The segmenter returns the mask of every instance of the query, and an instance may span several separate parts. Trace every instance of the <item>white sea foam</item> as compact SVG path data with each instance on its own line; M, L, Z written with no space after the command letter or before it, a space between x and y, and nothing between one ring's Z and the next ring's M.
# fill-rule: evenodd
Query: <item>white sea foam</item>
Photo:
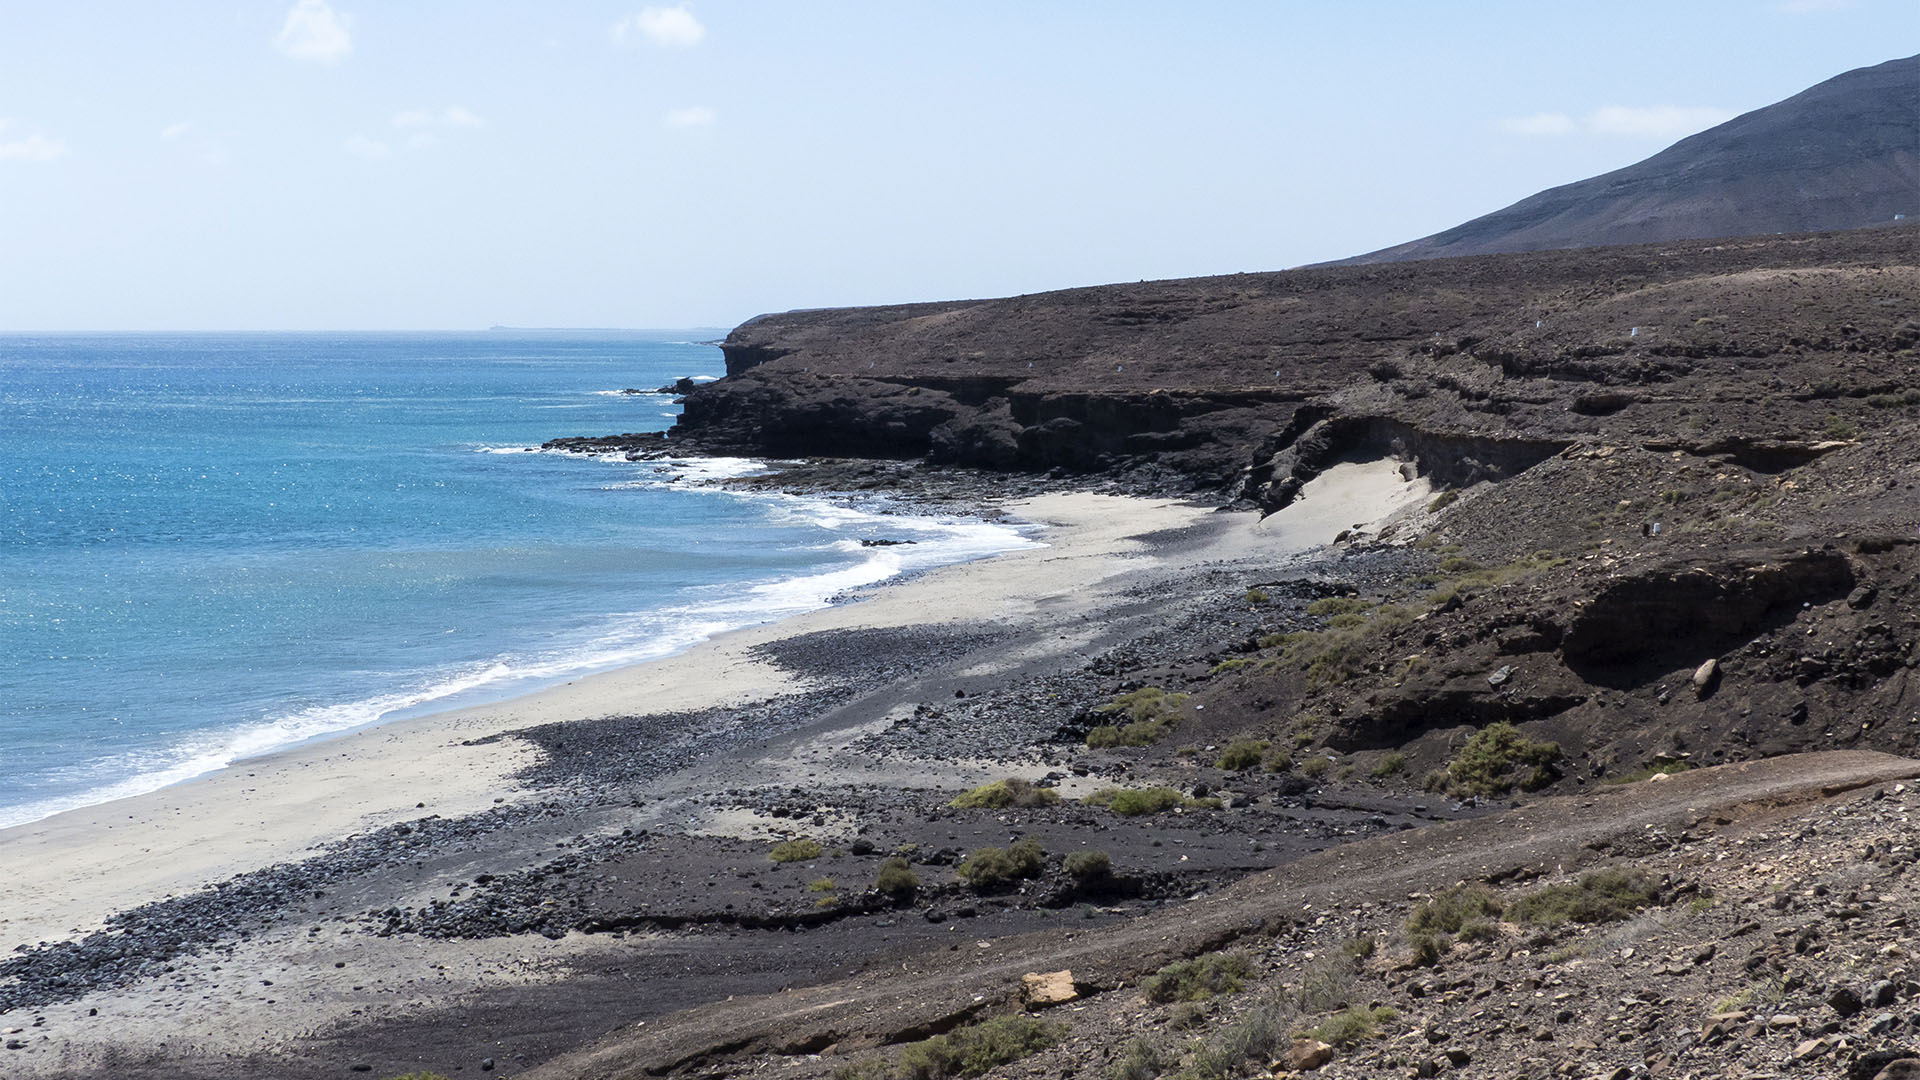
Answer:
M813 574L733 585L708 599L657 609L614 613L582 640L523 656L499 656L455 672L397 678L411 687L344 702L309 706L264 721L195 735L167 749L100 759L49 778L61 786L103 778L72 793L0 809L0 829L31 822L68 810L151 792L225 768L248 758L399 717L509 697L590 673L664 657L685 650L722 633L824 608L849 592L906 574L1013 550L1044 546L1027 535L1031 529L961 518L887 513L884 502L863 507L817 498L757 492L749 497L768 502L774 519L863 535L834 540L822 547L862 557L856 562ZM645 463L681 469L703 465L711 478L746 474L765 466L745 458L705 458L686 461ZM518 453L534 448L482 447L487 453ZM862 546L860 539L912 541L881 546Z

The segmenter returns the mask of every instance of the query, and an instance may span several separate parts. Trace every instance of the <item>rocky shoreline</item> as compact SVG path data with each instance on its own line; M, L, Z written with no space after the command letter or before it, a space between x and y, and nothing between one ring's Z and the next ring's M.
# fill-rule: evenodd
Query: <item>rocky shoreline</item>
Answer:
M985 939L1068 920L1089 929L1190 901L1247 874L1341 842L1475 810L1360 785L1310 794L1295 776L1221 771L1208 760L1182 758L1178 777L1141 769L1135 750L1090 751L1084 742L1101 706L1140 683L1144 671L1168 685L1201 678L1231 653L1219 645L1286 630L1319 587L1277 604L1246 604L1248 581L1267 575L1241 557L1206 558L1218 536L1253 519L1228 513L1150 539L1148 564L1057 619L949 622L776 636L753 655L797 680L798 692L704 712L616 715L527 727L470 741L514 740L535 750L495 808L451 817L426 812L334 842L318 853L117 914L91 935L19 948L0 962L0 1013L24 1030L17 1063L40 1075L91 1075L111 1060L117 1075L339 1075L346 1056L389 1074L432 1060L444 1069L529 1066L571 1045L552 1041L558 1015L576 1042L658 1009L807 982L960 932ZM143 1000L222 985L225 974L301 946L345 975L372 948L466 948L539 938L566 950L573 973L562 980L466 996L462 1010L490 1000L516 1019L493 1027L483 1050L439 1014L337 1022L262 1053L134 1052L86 1029L102 999ZM1135 819L1080 804L1074 796L1154 780L1222 806ZM973 850L1035 839L1047 854L1038 875L989 886L970 884L956 870ZM1407 572L1407 552L1388 548L1313 558L1293 571L1303 580L1388 578ZM1006 775L1070 799L1029 809L959 810L949 805L961 789ZM905 895L871 888L884 863L903 854L920 885ZM982 478L963 474L944 489L928 474L926 491L946 505L977 498ZM790 866L766 857L781 838L819 841L819 855ZM1091 879L1066 872L1064 855L1099 849L1111 868ZM658 1006L603 995L608 979L656 987ZM695 943L710 960L688 972L667 942ZM801 955L773 961L794 933L808 939Z

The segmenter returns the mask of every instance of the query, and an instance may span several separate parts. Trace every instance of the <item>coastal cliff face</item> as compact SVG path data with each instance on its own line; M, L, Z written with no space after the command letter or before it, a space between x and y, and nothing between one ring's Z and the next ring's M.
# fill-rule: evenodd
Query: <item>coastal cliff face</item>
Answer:
M1353 453L1398 453L1445 487L1507 477L1577 443L1613 443L1731 455L1752 466L1806 459L1835 418L1870 429L1896 416L1880 399L1905 392L1920 326L1911 299L1920 293L1920 228L1903 226L1843 233L1485 257L1116 285L991 300L794 312L756 317L726 337L727 378L693 390L670 438L708 450L777 456L902 458L989 469L1150 476L1153 483L1252 499L1275 510L1326 464Z
M1531 726L1597 772L1671 753L1764 755L1843 744L1911 751L1905 666L1920 644L1875 596L1907 596L1920 580L1903 554L1913 539L1920 468L1920 228L1906 226L1838 233L1480 257L1099 287L1008 299L764 315L727 337L730 377L694 391L670 442L759 455L899 458L1193 494L1278 512L1336 463L1389 458L1439 492L1389 540L1433 553L1430 571L1322 611L1295 635L1215 645L1230 677L1199 678L1188 688L1206 707L1201 739L1305 740L1344 753L1402 753L1421 767L1445 765L1464 734L1498 721ZM1358 554L1380 538L1355 531L1342 546ZM1709 659L1712 686L1691 683Z

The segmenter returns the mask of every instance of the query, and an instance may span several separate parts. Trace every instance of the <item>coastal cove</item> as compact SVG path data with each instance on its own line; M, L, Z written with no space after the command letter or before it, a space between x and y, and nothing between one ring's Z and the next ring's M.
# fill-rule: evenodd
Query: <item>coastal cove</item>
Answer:
M583 674L663 655L718 632L822 606L849 588L1027 543L1014 530L960 514L925 514L885 497L829 499L722 489L716 481L765 469L750 458L644 460L535 452L557 428L661 430L679 414L671 385L711 377L718 350L670 333L485 333L0 336L6 424L0 429L0 706L0 827L155 789L281 748L393 718L512 697Z
M1082 493L1041 496L1005 505L1005 514L1041 525L1040 546L937 569L862 593L857 601L727 633L666 658L589 676L509 701L407 719L258 758L182 785L0 831L0 862L20 870L0 886L0 930L8 944L138 938L115 914L166 898L233 897L210 932L165 955L166 980L97 979L85 1007L45 992L26 1005L57 1041L9 1063L51 1076L123 1053L130 1039L167 1040L180 1003L195 1001L194 1061L264 1054L272 1058L351 1017L352 986L382 985L403 996L410 1032L423 1014L503 991L536 1017L574 994L540 1005L536 989L577 966L629 962L634 939L598 934L428 936L407 949L380 948L361 908L427 903L432 882L541 865L560 845L585 852L652 835L627 858L658 859L666 875L713 858L674 844L768 844L806 823L751 808L797 784L893 791L973 784L999 768L985 760L1033 737L1001 727L950 733L958 747L912 736L913 701L932 702L925 680L957 681L977 698L1047 671L1074 672L1121 640L1166 629L1139 601L1180 581L1263 574L1284 567L1348 529L1418 508L1428 491L1385 461L1335 470L1291 512L1265 519L1191 503ZM311 869L347 852L399 849L393 861L361 860L308 895L285 893L264 907L241 883L284 864ZM555 772L584 766L561 748L572 730L621 761L639 798L607 799L607 775L554 788ZM658 758L629 734L608 745L590 741L615 717L708 717L691 741L656 727ZM868 813L805 831L842 840L886 823ZM873 642L863 658L809 645L850 635ZM30 950L15 977L62 956L59 945ZM888 657L931 647L926 660L901 669ZM675 904L668 894L630 900L645 911ZM560 1045L518 1043L531 1060ZM432 841L407 848L396 836Z

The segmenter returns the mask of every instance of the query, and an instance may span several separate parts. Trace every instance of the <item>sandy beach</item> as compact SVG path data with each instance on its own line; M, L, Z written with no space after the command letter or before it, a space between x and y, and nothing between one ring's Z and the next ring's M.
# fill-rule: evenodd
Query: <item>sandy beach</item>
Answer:
M814 680L768 659L768 647L832 633L990 626L1021 629L1020 646L966 663L955 675L978 682L1093 649L1095 633L1153 577L1224 567L1254 577L1347 531L1417 510L1428 491L1424 481L1408 482L1390 461L1336 467L1289 510L1265 519L1182 502L1080 493L1042 496L1007 505L1008 513L1036 524L1045 546L936 570L810 614L726 634L672 657L587 677L509 701L394 722L248 761L195 781L0 832L0 945L71 941L102 930L115 913L200 890L249 871L310 857L333 842L414 821L486 815L547 794L519 777L542 757L534 744L502 734L605 717L693 713L805 698ZM40 1032L41 1043L8 1064L48 1075L91 1067L122 1052L131 1034L161 1046L189 1035L197 1055L269 1054L356 1016L396 992L412 1011L444 1008L496 987L561 981L581 959L615 946L611 938L573 934L442 941L376 939L302 909L224 946L168 963L166 980L143 979L0 1016L0 1023ZM912 716L912 709L890 706L851 717L838 714L726 763L725 783L769 790L861 774L865 782L960 787L990 775L1044 772L1039 757L1022 765L986 755L963 760L916 752L875 759L860 740ZM673 800L719 775L693 766L654 787L661 799L643 812L588 815L573 823L582 838L614 836L623 822L679 820L688 833L711 837L775 835L787 822L746 807L717 809ZM425 904L428 891L417 885L388 899ZM850 823L820 816L822 836ZM188 1029L180 1009L196 1002Z

